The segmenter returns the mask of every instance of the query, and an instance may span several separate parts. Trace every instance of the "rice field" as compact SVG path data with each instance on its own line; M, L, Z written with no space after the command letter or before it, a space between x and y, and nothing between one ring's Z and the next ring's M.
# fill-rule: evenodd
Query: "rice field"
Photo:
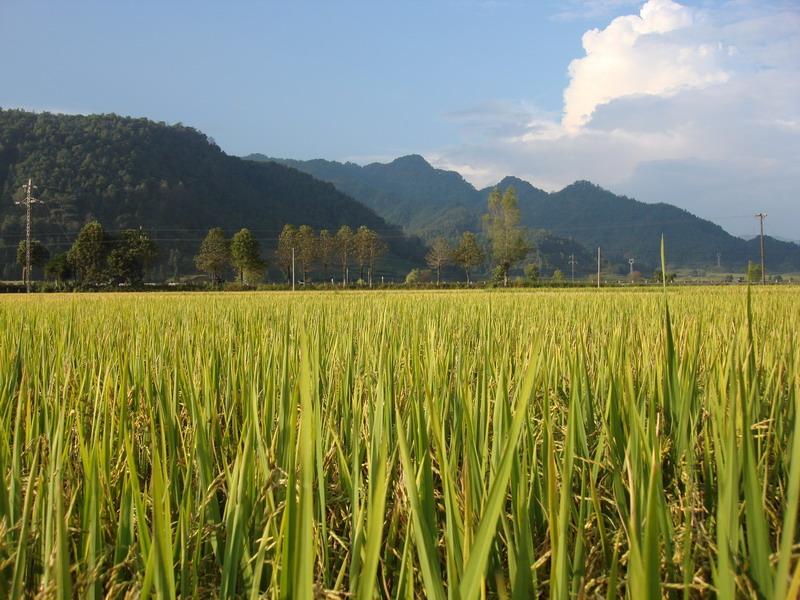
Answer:
M439 292L43 295L0 299L0 597L370 598L797 598L800 591L800 529L797 522L800 487L800 288L753 288L749 311L747 290L737 287L661 291L578 290Z

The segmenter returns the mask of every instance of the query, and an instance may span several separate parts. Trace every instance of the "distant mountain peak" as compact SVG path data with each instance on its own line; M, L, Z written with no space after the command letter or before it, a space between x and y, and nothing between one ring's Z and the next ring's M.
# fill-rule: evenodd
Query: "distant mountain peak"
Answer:
M384 163L380 162L376 162L366 166L367 169L378 169L395 171L399 173L417 172L424 173L433 173L440 170L431 165L423 156L416 154L409 154L397 158L389 162Z
M577 180L565 187L562 191L567 190L585 190L608 191L600 186L590 181L586 180Z
M519 184L521 183L530 185L528 182L516 176L511 175L507 175L498 183L501 184L507 183L511 184L515 183Z
M387 164L396 165L401 165L422 167L433 168L433 166L422 156L418 154L410 154L408 155L402 156L395 159Z
M515 176L510 175L504 177L496 186L502 189L511 186L515 188L518 191L522 189L539 191L543 193L547 193L535 186L528 181Z

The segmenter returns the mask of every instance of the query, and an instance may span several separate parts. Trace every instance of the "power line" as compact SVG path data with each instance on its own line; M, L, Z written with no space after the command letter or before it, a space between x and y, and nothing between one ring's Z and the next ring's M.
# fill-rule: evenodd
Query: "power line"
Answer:
M598 245L597 252L597 288L599 289L601 286L601 249Z
M571 280L573 284L575 281L575 264L576 266L577 262L575 259L574 253L570 255L569 265L570 263L571 267Z
M15 204L25 206L26 210L26 256L25 275L26 293L30 293L31 289L31 208L33 204L43 203L32 196L32 189L36 188L32 184L32 180L28 179L27 185L22 188L26 193L25 199L20 201L16 201Z

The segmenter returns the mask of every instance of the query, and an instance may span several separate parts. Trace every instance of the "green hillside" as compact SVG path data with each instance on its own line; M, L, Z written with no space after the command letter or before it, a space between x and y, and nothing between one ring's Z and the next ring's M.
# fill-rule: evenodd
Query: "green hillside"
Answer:
M82 116L39 114L15 110L0 110L0 274L4 278L19 278L19 269L14 263L15 249L24 232L23 210L13 202L21 197L21 187L30 177L38 187L37 196L46 203L34 209L34 234L54 253L65 251L84 222L96 218L110 231L142 227L153 234L165 259L173 249L180 252L182 271L194 271L191 259L207 229L218 225L230 233L243 227L251 228L262 243L265 254L270 254L284 223L308 224L316 229L366 225L383 236L391 248L383 266L401 273L421 260L425 250L421 243L404 237L400 229L335 188L304 173L275 163L258 164L225 154L203 134L191 128L111 115Z
M628 258L634 258L638 269L648 272L657 267L660 261L660 237L665 236L669 264L674 267L709 268L716 265L718 252L723 267L742 271L749 260L760 261L759 239L747 241L731 235L715 223L696 217L687 211L668 204L649 204L614 194L586 181L580 181L550 195L517 178L506 178L500 183L501 189L513 184L519 196L522 222L528 226L544 228L560 236L574 239L590 248L602 247L603 253L613 261L625 265ZM800 263L800 246L770 238L766 238L766 250L769 271L794 271ZM481 193L488 194L489 187Z
M458 173L433 168L422 156L414 155L401 157L389 163L372 163L365 166L318 159L306 161L272 158L259 154L252 154L245 159L261 162L275 162L289 166L331 183L339 190L351 196L377 212L390 222L401 226L410 232L429 240L438 235L453 237L465 230L475 229L475 216L485 205L486 200Z

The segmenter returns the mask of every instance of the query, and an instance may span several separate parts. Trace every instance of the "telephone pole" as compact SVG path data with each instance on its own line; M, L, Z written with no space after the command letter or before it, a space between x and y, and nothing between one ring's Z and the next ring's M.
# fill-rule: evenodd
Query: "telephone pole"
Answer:
M759 219L760 223L760 250L761 266L762 284L766 284L765 258L764 245L764 219L768 215L765 213L761 212L754 215Z
M295 291L295 249L293 246L292 249L292 291Z
M601 286L601 249L602 248L598 247L597 252L597 288L599 289Z
M26 210L26 254L25 277L26 293L30 293L31 289L31 208L33 204L43 203L32 196L32 190L37 187L32 185L32 180L28 179L27 185L23 185L22 189L26 191L25 199L20 201L16 201L15 204L25 206Z
M629 258L628 260L630 267L630 275L633 275L634 271L634 267L635 259L633 258Z
M571 280L574 285L575 279L575 265L577 264L575 260L574 254L571 254L569 263L571 266Z
M721 253L719 252L716 253L717 263L717 268L720 269L721 267Z

